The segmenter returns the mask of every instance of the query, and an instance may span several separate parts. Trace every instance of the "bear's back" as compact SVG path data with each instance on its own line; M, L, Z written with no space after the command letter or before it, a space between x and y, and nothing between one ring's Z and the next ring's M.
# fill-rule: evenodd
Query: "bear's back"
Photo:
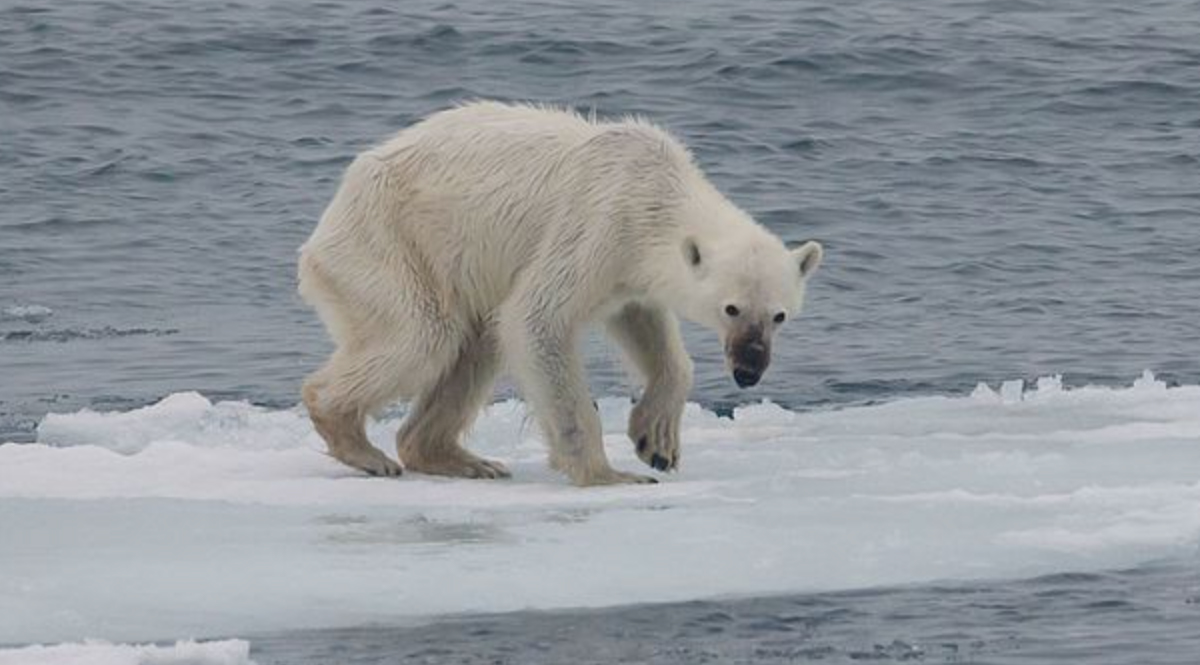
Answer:
M611 251L610 239L629 233L612 228L615 223L657 226L672 215L663 211L671 190L691 169L688 151L657 126L637 120L593 121L569 111L544 107L478 102L434 114L362 154L346 175L352 191L362 184L365 189L360 197L346 196L347 200L368 200L380 214L366 215L357 229L371 246L400 246L444 285L471 284L472 310L484 310L505 297L520 272L540 255L561 255L564 247L586 244L585 254L596 255ZM662 230L639 229L634 235L641 238L662 235ZM330 219L332 227L344 227L342 220ZM381 188L365 185L372 182L387 183Z
M599 129L597 125L572 112L546 107L506 104L495 102L476 102L437 113L401 131L385 142L368 152L386 161L406 152L416 150L427 156L438 155L461 166L472 163L489 164L496 157L505 157L505 168L512 168L514 160L535 152L544 159L565 152L595 136Z

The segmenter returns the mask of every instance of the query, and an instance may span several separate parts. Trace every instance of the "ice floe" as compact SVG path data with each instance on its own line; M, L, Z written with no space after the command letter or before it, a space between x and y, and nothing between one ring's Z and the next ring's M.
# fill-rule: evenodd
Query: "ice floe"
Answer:
M879 405L799 413L766 403L743 407L729 420L690 404L684 419L683 468L659 485L577 489L546 468L540 437L518 401L489 407L469 439L474 451L506 462L515 474L510 481L447 480L410 474L400 479L364 478L330 460L301 410L270 410L181 392L136 412L52 414L39 426L38 443L0 445L0 645L97 639L124 641L239 636L266 630L422 619L445 613L605 605L1100 569L1196 554L1200 529L1200 386L1169 387L1148 374L1126 388L1064 388L1060 378L978 387L972 395L910 398ZM640 466L623 434L629 403L611 398L600 403L609 455L620 469ZM373 440L388 453L399 418L385 418L369 430Z

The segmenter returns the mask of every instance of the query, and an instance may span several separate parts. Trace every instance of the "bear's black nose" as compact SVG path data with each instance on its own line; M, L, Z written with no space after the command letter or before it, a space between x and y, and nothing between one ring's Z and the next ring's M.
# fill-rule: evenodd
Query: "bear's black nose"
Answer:
M743 368L735 368L733 372L733 377L739 388L746 388L754 385L758 383L761 377L761 372L757 372Z

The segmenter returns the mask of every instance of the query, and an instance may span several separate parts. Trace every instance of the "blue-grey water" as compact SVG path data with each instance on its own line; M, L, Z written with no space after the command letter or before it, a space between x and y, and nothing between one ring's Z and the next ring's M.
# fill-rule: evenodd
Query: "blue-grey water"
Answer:
M731 198L787 239L820 238L829 252L802 317L785 330L773 369L760 388L739 392L724 373L712 335L688 328L688 343L697 360L696 400L716 408L767 398L798 409L971 389L976 382L1063 373L1067 384L1125 384L1147 367L1169 382L1200 383L1200 1L1138 2L987 0L642 3L631 0L327 2L0 2L0 441L29 439L44 412L135 407L183 389L281 407L296 404L298 383L330 350L318 320L294 294L294 251L311 230L351 156L389 133L456 101L480 97L554 102L604 114L644 113L690 143L704 169ZM1134 657L1158 639L1152 611L1112 623L1123 638L1059 626L1063 639L1119 650L1105 662L1191 662L1174 650L1158 660ZM1028 662L1050 660L1054 644L1027 615L1044 603L1037 590L1010 587L1014 615L1003 639L1040 645ZM923 631L955 624L962 596L923 589ZM630 391L612 353L591 345L592 380L599 395ZM916 658L882 632L870 657ZM1098 575L1078 582L1103 596L1115 578ZM1016 662L1012 658L954 652L961 661ZM1129 603L1151 602L1132 584Z
M536 665L638 663L658 665L827 663L896 662L1024 665L1063 663L1097 665L1195 665L1200 649L1200 575L1194 567L1157 564L1103 574L1059 574L1006 583L947 585L644 606L600 611L529 612L463 617L430 626L410 628L367 626L359 628L256 636L251 655L259 665L294 665L298 663L457 663L473 665Z

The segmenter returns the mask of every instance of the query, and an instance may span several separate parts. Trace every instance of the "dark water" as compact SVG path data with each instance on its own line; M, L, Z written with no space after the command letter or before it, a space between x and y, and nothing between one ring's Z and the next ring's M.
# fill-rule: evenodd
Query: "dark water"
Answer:
M1194 566L1153 566L1104 574L1062 574L1009 583L887 589L843 593L631 607L618 610L512 614L468 617L417 628L376 627L260 636L252 640L252 656L259 665L292 665L390 662L535 665L629 663L694 665L704 663L840 663L885 662L998 664L1085 663L1092 665L1194 665L1200 652L1200 576Z
M298 382L329 350L319 323L294 294L294 258L353 155L389 133L458 100L480 97L562 103L607 114L642 113L664 124L690 144L716 184L786 239L820 238L828 260L813 284L807 314L785 331L774 369L760 388L740 393L723 373L711 334L687 330L699 371L695 399L714 407L767 398L798 408L967 390L978 381L1065 373L1066 383L1125 384L1147 367L1172 383L1200 383L1200 1L1128 2L989 0L641 3L634 0L466 2L16 2L0 0L0 441L27 439L46 410L130 408L183 389L278 406L295 405ZM1191 663L1200 649L1194 566L950 589L928 588L587 613L476 618L411 633L389 629L269 636L258 642L260 662L393 662L401 652L416 662L758 662L892 660L987 662ZM600 395L628 391L611 353L592 345L592 380Z
M0 1L0 310L36 304L53 311L36 324L17 314L0 315L0 439L26 438L43 411L131 407L186 388L278 406L295 404L298 382L329 350L316 317L294 295L294 257L354 153L429 112L470 97L543 100L614 114L641 113L663 123L692 145L711 177L736 201L786 238L821 238L829 247L828 262L813 286L808 314L785 331L774 370L760 388L741 393L723 372L712 335L690 329L688 342L698 360L697 400L714 406L769 398L794 407L970 389L977 381L1065 373L1067 383L1127 383L1145 367L1176 383L1200 379L1200 3L1063 1L797 2L514 2L148 2L15 2ZM591 376L600 394L627 391L612 351L598 351Z

